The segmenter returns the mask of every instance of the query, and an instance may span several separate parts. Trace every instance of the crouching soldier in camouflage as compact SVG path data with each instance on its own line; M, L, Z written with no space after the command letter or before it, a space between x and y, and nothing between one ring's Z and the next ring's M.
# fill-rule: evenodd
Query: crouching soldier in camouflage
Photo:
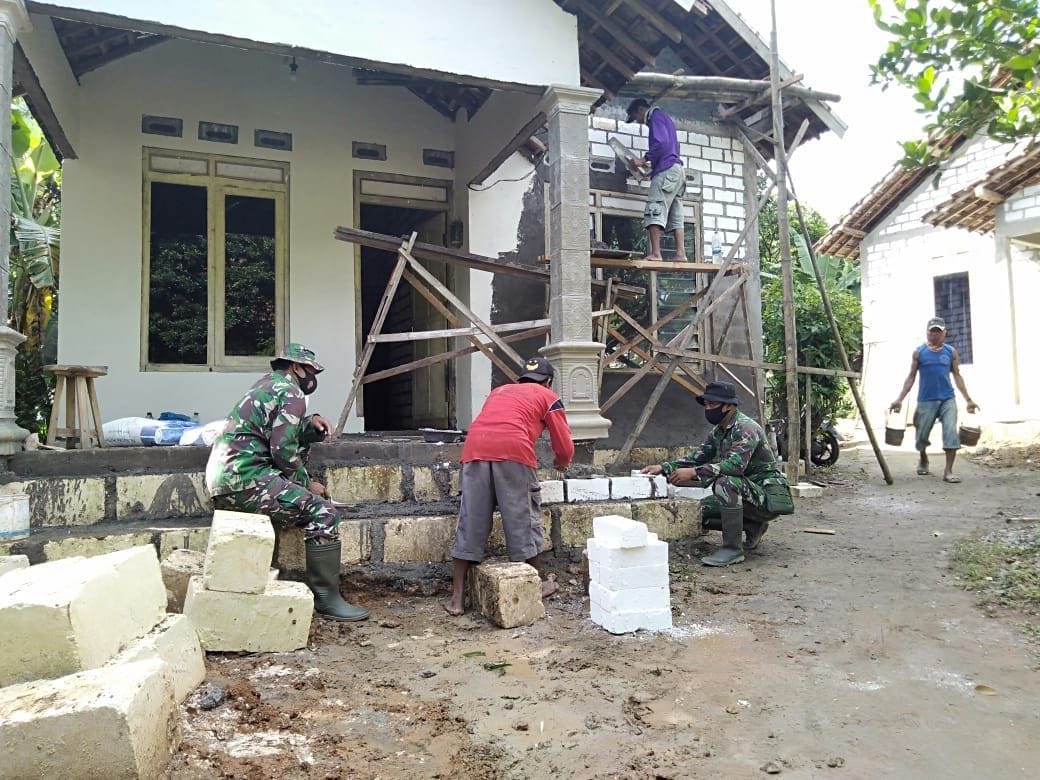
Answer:
M337 527L340 519L323 484L310 479L304 462L311 443L324 439L332 426L320 415L307 416L306 397L317 389L317 374L323 370L312 351L292 342L271 363L272 372L259 379L231 412L219 437L214 442L207 466L206 485L216 508L267 515L273 522L305 527L306 581L314 595L317 613L343 622L367 619L369 610L346 603L339 592L341 544Z
M699 450L680 460L645 467L642 473L666 475L672 484L683 484L699 480L702 486L711 488L713 495L702 500L702 524L706 529L723 531L723 546L701 560L708 566L726 566L744 561L744 551L757 547L770 521L779 515L794 512L788 482L780 470L765 433L759 424L739 411L735 387L728 382L711 382L696 400L704 407L706 420L714 426ZM742 545L743 531L748 539Z

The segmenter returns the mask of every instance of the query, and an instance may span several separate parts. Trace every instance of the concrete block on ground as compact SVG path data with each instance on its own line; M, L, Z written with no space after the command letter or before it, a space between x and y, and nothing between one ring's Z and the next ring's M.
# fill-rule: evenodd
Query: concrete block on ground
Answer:
M2 555L0 558L0 576L13 571L29 568L29 560L27 555Z
M383 562L440 562L450 560L450 550L455 537L457 518L453 516L429 516L427 517L405 517L388 519L384 526Z
M44 558L49 562L71 557L94 557L119 551L152 544L154 539L154 532L138 532L140 533L112 534L101 537L71 537L50 541L44 544L43 551Z
M184 613L194 625L204 649L210 651L284 652L296 650L306 646L313 610L313 595L304 583L281 581L268 583L265 593L253 594L206 590L202 578L195 577L190 580L185 600Z
M341 565L354 565L368 561L371 557L371 537L370 520L343 520L338 527L341 543ZM303 528L294 527L283 527L275 530L278 539L276 563L279 569L298 573L306 570L306 554Z
M653 494L653 488L652 477L645 476L615 477L611 478L611 499L633 499L650 498Z
M197 551L180 549L175 550L164 558L161 563L161 572L167 595L167 613L179 613L183 611L184 600L191 577L203 575L205 559L205 554Z
M821 498L823 495L823 487L810 483L797 483L799 484L789 486L793 497L803 499Z
M587 547L590 564L595 564L612 569L618 569L651 566L668 565L668 545L658 540L655 534L648 534L648 541L646 547L634 548L623 548L605 543L593 538L588 539Z
M591 583L595 583L604 588L617 591L633 589L669 587L669 568L667 564L662 564L637 567L628 567L616 569L589 563L588 568L588 575ZM586 556L588 551L583 551Z
M601 478L577 479L566 479L566 494L568 503L596 501L605 501L610 499L610 478Z
M90 558L75 558L46 563L11 573L0 579L0 686L31 680L56 677L101 666L131 641L148 633L165 617L167 599L155 548L149 545Z
M506 541L503 529L501 516L499 512L494 512L493 517L492 529L487 544L487 549L494 551L506 551ZM543 538L540 552L546 552L552 549L552 540L551 536L552 518L549 508L544 508L541 513Z
M403 500L403 468L398 465L372 465L368 466L332 467L326 468L326 486L333 497L340 500L359 501L381 500L395 502Z
M164 559L175 550L181 549L195 551L204 553L208 546L210 527L187 527L160 531L159 554L160 560Z
M593 534L596 539L606 544L623 548L632 548L643 547L647 544L648 538L647 526L643 523L639 522L627 517L616 515L594 516L593 523Z
M264 592L274 552L275 534L268 516L231 511L217 510L213 517L205 559L203 582L207 590L256 594Z
M6 778L158 778L181 741L179 713L162 661L153 659L99 668L50 680L38 680L0 689L0 740L5 754L0 776Z
M590 601L609 613L636 612L652 612L670 608L670 598L668 586L642 587L614 590L592 581L589 588Z
M541 582L537 570L525 563L499 562L488 562L475 567L471 595L472 606L498 627L511 628L528 624L545 616L544 607L541 600Z
M206 674L203 651L195 627L185 615L168 615L159 625L146 635L132 642L111 660L107 666L124 664L153 659L160 659L165 667L165 672L171 683L175 701L179 704L204 680Z
M557 503L561 503L565 501L564 485L564 480L545 480L540 483L541 487L541 500L542 504Z
M616 503L589 503L556 505L551 508L552 515L559 525L561 544L566 547L584 547L588 538L593 537L593 517L603 515L619 515L625 517L632 517L632 504L625 502Z
M671 609L656 610L648 612L628 612L614 613L605 610L597 604L591 604L590 609L590 618L609 632L613 634L631 633L640 630L656 631L668 629L672 627Z

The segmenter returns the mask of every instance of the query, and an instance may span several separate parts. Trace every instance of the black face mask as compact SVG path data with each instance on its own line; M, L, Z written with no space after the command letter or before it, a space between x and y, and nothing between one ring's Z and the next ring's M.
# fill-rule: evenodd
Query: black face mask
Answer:
M706 420L713 425L717 425L725 418L727 411L721 407L711 408L713 409L705 408L704 412Z
M318 382L316 373L307 371L303 377L299 378L299 385L302 391L305 395L309 395L315 392L318 386Z

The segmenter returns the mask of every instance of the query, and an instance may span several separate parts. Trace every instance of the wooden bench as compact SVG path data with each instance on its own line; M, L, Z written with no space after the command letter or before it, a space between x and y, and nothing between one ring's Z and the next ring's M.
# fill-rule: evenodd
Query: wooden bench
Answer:
M56 378L52 410L49 422L46 444L54 445L56 438L64 438L66 449L88 449L93 447L92 439L96 439L99 447L105 446L98 403L94 383L95 378L107 376L107 366L90 366L57 364L43 366L43 370L53 373ZM58 423L63 397L65 409L65 426L59 428ZM88 415L92 415L93 427L89 425Z

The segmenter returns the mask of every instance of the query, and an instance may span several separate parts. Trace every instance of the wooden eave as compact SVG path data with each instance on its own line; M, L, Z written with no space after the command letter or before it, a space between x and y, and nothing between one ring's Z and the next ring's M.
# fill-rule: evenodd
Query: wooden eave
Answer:
M996 213L996 200L1009 198L1021 189L1040 183L1040 146L1034 146L987 172L985 176L957 192L922 217L923 221L938 227L950 228L955 227L981 233L989 233L995 229Z

